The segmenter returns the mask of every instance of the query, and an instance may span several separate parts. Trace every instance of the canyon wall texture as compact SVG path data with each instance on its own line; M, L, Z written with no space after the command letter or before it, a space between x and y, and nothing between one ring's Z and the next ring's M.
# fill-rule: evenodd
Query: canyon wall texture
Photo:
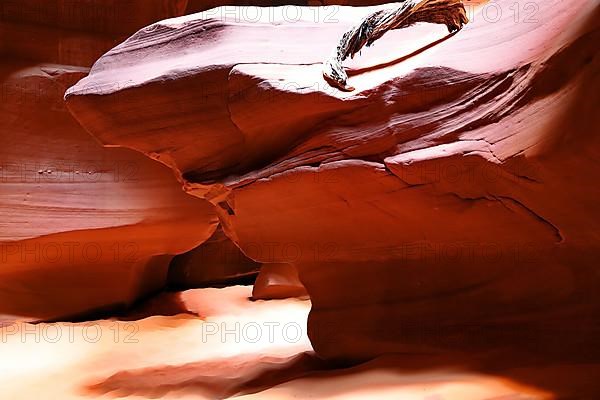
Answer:
M175 257L171 263L169 270L168 283L175 287L203 287L213 285L225 285L243 281L245 278L250 281L258 274L261 264L250 259L242 253L240 249L226 236L222 229L218 228L210 238L195 249Z
M219 5L196 1L4 1L0 10L0 82L2 86L0 168L0 314L36 320L70 317L91 311L126 306L169 283L184 286L205 285L253 273L265 262L253 295L256 299L304 294L290 265L294 265L312 300L308 334L317 353L327 359L366 359L390 352L422 354L508 347L547 354L596 356L598 325L599 198L599 155L598 7L595 2L542 0L524 2L498 1L486 9L471 9L469 25L451 36L443 26L424 24L389 33L347 65L353 92L339 92L322 80L322 65L343 33L372 11L393 6L317 8L222 7L187 16L182 15ZM237 262L208 261L204 252L212 245L220 255L235 251Z
M77 123L67 110L63 97L66 89L88 74L90 66L101 56L140 28L159 20L206 8L211 5L178 0L50 0L3 0L0 5L0 167L0 319L26 318L32 320L76 317L88 312L126 306L169 283L180 286L204 285L234 278L249 272L256 274L260 264L250 260L222 235L222 245L209 244L174 262L172 270L168 271L172 256L193 249L211 236L218 224L214 206L186 195L170 170L136 152L122 148L104 148ZM206 260L207 248L214 253Z
M313 8L302 8L301 17L291 21L273 10L250 22L238 19L249 10L240 6L234 15L214 11L161 21L142 29L99 59L86 77L68 90L65 99L76 120L105 145L132 148L172 168L188 193L214 203L226 234L255 262L296 264L313 304L309 319L309 334L316 352L324 358L365 359L389 352L428 353L516 346L526 351L566 355L596 352L590 345L598 335L598 270L599 188L593 183L599 172L598 123L598 8L595 2L540 0L528 2L494 1L497 13L472 12L468 26L450 36L443 26L420 24L408 30L390 32L348 65L353 93L334 90L322 79L321 67L343 33L367 14L382 7L361 8L341 7L332 21L323 16L315 22Z
M32 320L74 317L86 312L128 306L141 297L164 286L172 256L192 249L210 237L219 223L213 206L206 201L186 195L170 170L134 151L120 148L105 148L86 132L70 114L63 100L65 90L87 74L96 58L134 30L156 20L183 13L185 9L166 2L7 1L0 3L0 134L2 141L0 148L0 319L19 317ZM128 21L117 19L129 15Z

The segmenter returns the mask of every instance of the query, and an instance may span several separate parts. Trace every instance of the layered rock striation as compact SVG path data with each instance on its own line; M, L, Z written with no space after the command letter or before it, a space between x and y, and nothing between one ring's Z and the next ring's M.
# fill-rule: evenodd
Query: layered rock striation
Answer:
M219 223L213 206L206 201L185 195L171 170L129 149L103 147L79 125L66 108L63 97L66 89L88 74L90 65L107 50L139 28L151 22L185 12L185 2L154 1L150 2L5 0L0 5L0 200L0 320L22 318L30 320L71 318L93 311L128 306L143 296L165 287L169 264L173 255L191 250L210 237Z
M598 287L598 188L591 183L599 173L598 118L594 105L598 104L598 10L594 2L539 0L525 4L500 1L471 13L469 24L452 36L443 27L421 24L406 30L389 32L348 66L353 93L332 89L321 77L322 65L344 32L376 8L340 8L335 22L312 19L312 9L303 8L302 18L291 22L274 11L250 22L228 15L215 17L219 10L162 21L144 28L100 58L88 76L67 91L66 101L75 118L102 143L132 148L172 168L188 193L215 203L226 234L255 262L295 264L313 302L308 331L315 350L325 358L367 359L388 352L427 353L509 347L564 356L589 350L597 335Z

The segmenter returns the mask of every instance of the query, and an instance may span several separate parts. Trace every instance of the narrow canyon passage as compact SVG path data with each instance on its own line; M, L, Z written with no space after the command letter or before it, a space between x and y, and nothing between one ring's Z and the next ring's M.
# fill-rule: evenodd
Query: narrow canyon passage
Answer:
M587 0L407 0L397 3L367 0L0 0L0 400L171 399L598 400L600 391L600 178L600 3Z

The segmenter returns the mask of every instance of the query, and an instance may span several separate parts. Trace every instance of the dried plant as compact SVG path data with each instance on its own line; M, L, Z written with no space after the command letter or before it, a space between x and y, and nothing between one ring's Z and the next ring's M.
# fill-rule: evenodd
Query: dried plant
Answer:
M450 33L457 31L468 21L462 0L407 0L399 7L394 9L382 10L370 14L357 26L344 34L332 55L324 64L323 75L330 84L343 90L354 90L346 84L348 77L342 65L343 61L349 57L353 58L356 53L366 45L368 47L390 30L405 28L419 22L426 22L446 25Z

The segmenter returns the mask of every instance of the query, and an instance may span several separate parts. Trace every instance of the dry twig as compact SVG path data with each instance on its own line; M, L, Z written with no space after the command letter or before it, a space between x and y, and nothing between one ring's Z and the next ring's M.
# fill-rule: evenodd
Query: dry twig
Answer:
M366 45L368 47L390 30L408 27L418 22L426 22L446 25L450 33L457 31L468 21L462 0L406 0L401 6L395 9L381 10L368 15L359 25L344 34L333 54L324 64L323 75L330 84L343 90L354 90L346 84L348 77L342 66L342 62L349 57L353 58L356 53Z

